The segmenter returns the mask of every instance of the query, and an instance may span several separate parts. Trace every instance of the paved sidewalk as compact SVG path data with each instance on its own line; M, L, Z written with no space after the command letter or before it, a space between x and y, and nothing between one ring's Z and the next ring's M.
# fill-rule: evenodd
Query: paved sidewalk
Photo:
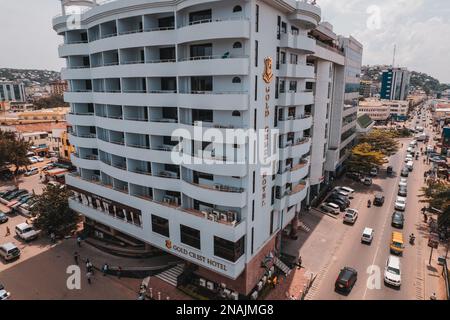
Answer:
M296 268L291 271L288 277L280 277L280 281L276 288L274 288L267 296L264 300L300 300L302 293L305 289L309 279L308 274L304 268Z

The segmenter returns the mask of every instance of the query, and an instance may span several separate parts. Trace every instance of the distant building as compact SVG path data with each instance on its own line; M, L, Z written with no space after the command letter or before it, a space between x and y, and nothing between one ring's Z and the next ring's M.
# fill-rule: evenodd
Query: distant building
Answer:
M68 89L68 85L67 81L62 80L58 80L51 83L50 84L50 91L52 95L63 95Z
M371 90L373 82L371 81L366 81L362 80L360 84L360 90L359 92L362 97L367 98L371 97Z
M369 115L365 114L362 114L358 117L357 122L357 133L360 134L366 134L371 131L374 125L375 125L375 121L372 120Z
M0 84L0 101L19 101L24 102L25 100L25 90L24 85L23 83L19 83L8 81L1 81Z
M19 120L24 120L47 121L65 121L66 115L69 111L69 108L56 108L54 109L45 109L32 111L28 111L20 113L18 115Z
M381 92L380 93L381 99L392 100L406 100L409 91L410 77L410 72L405 68L392 68L383 71Z
M371 99L367 99L364 101L360 101L358 108L358 115L366 114L370 116L373 120L382 122L391 119L398 121L405 121L408 116L409 104L407 101L387 100Z

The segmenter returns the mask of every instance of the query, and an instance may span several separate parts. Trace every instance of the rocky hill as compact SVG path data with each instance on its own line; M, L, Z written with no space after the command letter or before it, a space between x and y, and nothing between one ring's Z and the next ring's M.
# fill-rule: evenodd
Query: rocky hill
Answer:
M25 85L29 85L36 84L45 85L53 81L60 79L60 73L55 71L45 70L23 69L0 68L0 80L13 81L20 81L25 83Z

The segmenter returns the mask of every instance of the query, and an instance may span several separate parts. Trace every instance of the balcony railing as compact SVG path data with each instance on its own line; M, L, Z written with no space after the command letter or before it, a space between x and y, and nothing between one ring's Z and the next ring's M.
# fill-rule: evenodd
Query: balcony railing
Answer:
M194 25L208 23L222 22L229 21L237 21L250 20L246 17L240 16L242 17L228 17L224 18L204 19L193 21L191 21L185 24L180 25L179 28L181 28Z
M185 58L181 58L178 60L179 62L192 61L206 60L225 59L230 59L247 58L250 56L246 55L230 55L226 53L222 55L198 56Z
M199 217L219 223L226 225L233 226L233 227L237 226L240 222L238 218L238 214L236 211L228 210L229 211L215 209L211 208L206 210L201 211L193 208L183 208L182 211Z
M234 193L241 193L245 192L245 189L241 187L228 186L226 185L218 184L208 185L191 182L187 182L194 186L206 189L214 190L223 192Z

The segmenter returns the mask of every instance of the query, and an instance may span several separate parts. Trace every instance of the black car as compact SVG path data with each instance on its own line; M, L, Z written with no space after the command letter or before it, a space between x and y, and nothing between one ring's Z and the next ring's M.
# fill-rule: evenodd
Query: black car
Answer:
M403 229L404 221L404 217L403 213L397 211L393 213L391 223L392 226L395 227L402 229Z
M400 188L399 186L398 195L398 196L405 197L407 196L407 188L403 186L401 186Z
M350 204L350 202L346 197L335 194L331 194L327 199L328 202L333 202L337 201L341 202L347 206L347 208Z
M404 177L408 177L409 175L409 169L405 168L403 168L401 172L401 176Z
M344 292L348 293L351 291L357 280L357 272L355 269L348 267L344 267L340 272L337 279L336 278L335 286L335 290L339 292Z
M387 175L389 175L389 176L393 174L393 167L392 166L388 166L387 169Z
M360 181L361 177L361 174L357 172L347 172L346 175L346 177L352 180L356 181Z
M9 219L8 216L7 216L2 212L0 212L0 224L6 223L8 220Z
M385 199L385 197L381 194L377 194L374 199L373 204L377 206L383 206Z

